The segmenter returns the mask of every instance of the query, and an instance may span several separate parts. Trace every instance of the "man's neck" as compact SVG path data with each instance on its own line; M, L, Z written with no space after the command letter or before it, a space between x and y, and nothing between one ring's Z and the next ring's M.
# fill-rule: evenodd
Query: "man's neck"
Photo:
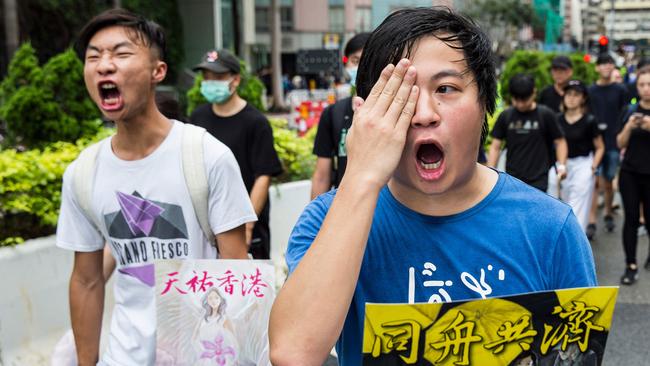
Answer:
M582 108L575 108L571 109L567 109L565 112L565 119L569 122L574 122L578 120L582 117L583 113Z
M599 78L598 80L597 78L596 84L600 86L606 86L612 84L612 83L611 79L607 79Z
M650 100L640 100L638 104L639 104L640 107L646 110L650 110Z
M236 93L234 93L229 100L222 104L213 103L212 108L213 112L218 116L223 117L230 117L240 112L246 106L247 102Z
M422 214L432 216L447 216L463 212L475 206L488 196L498 181L498 173L491 169L480 164L476 163L476 169L471 172L471 176L463 183L454 188L450 188L446 192L438 194L428 194L420 192L412 188L408 188L394 178L389 181L388 185L391 192L398 201L410 209Z
M554 87L558 95L563 96L564 94L564 88L566 85L566 83L554 83Z
M170 120L160 113L154 104L148 108L146 112L128 120L116 121L117 130L116 134L111 140L111 146L114 153L117 157L123 160L138 160L146 157L156 150L168 135L172 127Z

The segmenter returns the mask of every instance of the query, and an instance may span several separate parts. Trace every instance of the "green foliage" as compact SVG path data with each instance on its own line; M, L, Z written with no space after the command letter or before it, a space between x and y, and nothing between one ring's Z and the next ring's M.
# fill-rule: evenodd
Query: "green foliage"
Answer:
M240 61L241 71L241 81L237 91L240 96L251 104L257 109L263 113L265 110L263 102L263 93L265 88L263 83L258 77L248 71L246 64L242 61Z
M62 176L68 164L74 160L83 148L113 133L113 129L101 129L96 135L80 139L76 143L62 142L57 142L47 145L42 150L36 149L20 152L13 149L8 149L0 152L0 246L20 243L25 239L46 235L53 233L57 220L61 197Z
M509 59L506 64L500 80L501 87L502 99L509 105L511 98L509 91L509 80L515 75L521 73L531 74L535 79L535 83L538 93L547 85L553 84L550 73L550 60L543 52L535 51L515 51Z
M20 152L12 148L0 152L0 245L14 245L31 238L52 234L55 230L61 198L62 176L68 164L72 162L85 147L113 133L112 129L103 128L95 135L79 139L75 143L65 142L57 142L46 145L43 149L36 149ZM279 118L270 118L273 131L275 148L282 162L285 171L281 176L274 179L275 183L280 183L311 178L315 164L315 157L312 150L316 129L312 129L303 137L298 137L296 130L287 129L287 121Z
M85 135L97 133L101 123L97 121L99 114L93 103L86 94L83 77L83 65L74 52L70 49L50 59L42 68L38 65L33 48L27 43L22 46L12 61L9 73L0 86L0 99L3 103L0 107L0 118L5 121L7 132L7 144L21 144L31 147L41 147L52 141L74 141Z
M36 80L40 79L42 71L39 65L35 50L28 41L21 45L15 53L9 65L7 77L0 83L0 106L4 105L11 96L19 88L30 85Z
M302 138L297 135L296 130L288 129L286 120L281 118L269 118L273 131L275 149L284 167L284 173L274 180L279 183L307 179L311 178L315 166L316 158L312 153L313 146L316 129L314 128Z
M545 87L554 84L550 74L551 60L558 54L554 53L546 53L539 51L515 51L507 62L503 71L500 82L502 99L509 104L511 97L508 90L509 82L510 78L519 73L528 73L534 76L536 86L538 93ZM583 59L582 54L574 53L569 56L573 65L573 78L581 80L588 84L592 83L598 78L593 64L587 63Z
M264 86L260 79L248 71L245 62L240 61L241 70L240 73L241 81L237 89L237 94L260 111L264 112L263 96ZM190 116L196 107L207 102L200 91L201 82L203 81L203 77L201 73L197 73L192 88L187 91L187 116Z

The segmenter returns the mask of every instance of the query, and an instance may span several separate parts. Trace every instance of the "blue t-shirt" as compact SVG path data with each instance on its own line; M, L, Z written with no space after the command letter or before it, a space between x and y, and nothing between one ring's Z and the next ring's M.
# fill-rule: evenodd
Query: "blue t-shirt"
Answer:
M362 361L363 320L366 302L385 303L444 302L485 297L492 297L555 289L595 286L597 282L592 254L588 241L569 206L504 173L499 173L498 182L488 196L475 206L455 215L436 217L419 214L398 202L387 187L383 188L379 196L357 285L337 346L340 365L360 365ZM313 200L302 214L292 232L286 256L290 272L294 270L316 236L336 193L332 191Z

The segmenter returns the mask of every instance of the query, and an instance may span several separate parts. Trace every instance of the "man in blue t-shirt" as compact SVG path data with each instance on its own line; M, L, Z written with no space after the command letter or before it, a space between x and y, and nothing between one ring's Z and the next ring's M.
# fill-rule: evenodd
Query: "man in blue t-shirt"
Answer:
M496 92L495 68L489 39L474 23L448 9L434 8L401 9L391 14L372 34L365 46L357 78L358 96L354 101L355 115L347 140L348 162L346 172L338 189L317 197L303 212L292 233L286 257L291 274L274 303L269 328L271 361L275 364L322 364L336 342L340 365L361 365L365 303L371 302L441 302L499 296L543 290L596 285L593 259L588 242L569 207L505 173L497 172L476 162L477 153L486 132L486 114L494 111Z

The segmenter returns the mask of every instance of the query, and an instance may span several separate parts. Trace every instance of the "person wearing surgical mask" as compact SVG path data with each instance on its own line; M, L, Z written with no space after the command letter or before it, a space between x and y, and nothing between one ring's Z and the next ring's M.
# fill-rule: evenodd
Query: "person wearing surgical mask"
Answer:
M347 132L351 125L353 116L352 101L353 94L349 97L341 99L326 108L321 115L314 144L313 152L317 157L316 165L312 179L311 198L313 199L319 195L328 191L333 187L338 187L345 171L347 160L347 153L345 144ZM344 50L345 74L350 80L350 84L356 88L356 79L358 67L365 43L369 37L370 33L361 33L356 35L348 41Z
M249 245L249 251L255 259L270 259L269 205L268 194L271 178L282 173L282 166L274 147L272 129L266 117L254 107L238 95L237 89L241 82L241 68L239 59L228 50L223 49L206 52L201 63L193 69L202 73L203 79L199 90L208 103L199 106L190 116L190 123L204 128L211 134L231 149L238 163L243 180L258 218L258 222L246 224L246 238Z

